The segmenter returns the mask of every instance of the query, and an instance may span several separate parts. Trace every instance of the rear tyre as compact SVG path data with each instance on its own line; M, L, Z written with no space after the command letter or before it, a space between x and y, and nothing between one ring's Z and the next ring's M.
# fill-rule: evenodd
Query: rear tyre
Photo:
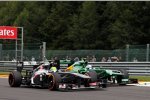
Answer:
M124 69L123 69L118 70L120 71L124 74L123 77L124 78L128 79L129 77L129 73Z
M21 73L17 71L14 71L10 73L9 76L8 81L10 86L13 87L20 87L20 86L22 82L22 77Z
M120 69L118 70L124 74L123 76L118 76L117 79L117 83L120 85L126 85L126 83L122 83L122 79L129 79L129 75L127 71L124 69Z
M59 89L59 83L61 82L61 78L60 74L56 73L51 73L49 76L49 87L48 85L49 90L53 90L54 91Z

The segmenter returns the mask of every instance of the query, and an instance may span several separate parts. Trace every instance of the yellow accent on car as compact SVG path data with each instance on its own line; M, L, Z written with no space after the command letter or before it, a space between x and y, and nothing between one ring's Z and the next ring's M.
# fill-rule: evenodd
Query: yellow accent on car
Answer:
M68 69L67 67L65 71L69 71L73 70L73 66L69 66Z

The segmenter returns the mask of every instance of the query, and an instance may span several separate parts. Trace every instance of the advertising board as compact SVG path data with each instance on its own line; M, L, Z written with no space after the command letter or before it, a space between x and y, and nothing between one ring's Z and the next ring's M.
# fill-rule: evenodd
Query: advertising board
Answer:
M17 28L16 27L6 26L0 26L0 39L17 39Z

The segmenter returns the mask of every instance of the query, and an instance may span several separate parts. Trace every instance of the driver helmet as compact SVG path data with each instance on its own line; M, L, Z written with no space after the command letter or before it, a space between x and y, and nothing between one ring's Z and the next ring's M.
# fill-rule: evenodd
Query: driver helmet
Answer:
M88 69L92 69L92 65L87 65L86 68Z

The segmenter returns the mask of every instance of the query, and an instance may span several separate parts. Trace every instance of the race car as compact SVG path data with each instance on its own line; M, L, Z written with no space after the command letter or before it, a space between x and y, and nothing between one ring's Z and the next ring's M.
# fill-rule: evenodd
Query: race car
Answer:
M114 70L110 69L103 69L99 67L93 67L86 62L87 61L81 60L83 61L78 61L73 64L65 69L65 71L73 72L75 73L86 74L88 72L92 72L96 73L97 76L96 76L98 80L107 80L107 83L113 84L124 85L128 84L130 80L129 81L129 76L128 72L124 69L118 69ZM69 63L67 64L71 63L67 60L68 61L63 60L61 60L61 63L65 64Z
M83 74L84 73L78 73L74 72L55 70L57 69L49 65L40 64L42 65L32 67L34 68L32 69L34 70L26 70L25 73L21 70L12 71L9 75L8 81L10 86L13 87L20 87L21 85L32 86L37 86L49 88L49 90L56 90L63 89L67 90L72 89L78 89L82 87L90 88L105 87L106 81L104 80L98 80L97 75L95 72L90 71Z

